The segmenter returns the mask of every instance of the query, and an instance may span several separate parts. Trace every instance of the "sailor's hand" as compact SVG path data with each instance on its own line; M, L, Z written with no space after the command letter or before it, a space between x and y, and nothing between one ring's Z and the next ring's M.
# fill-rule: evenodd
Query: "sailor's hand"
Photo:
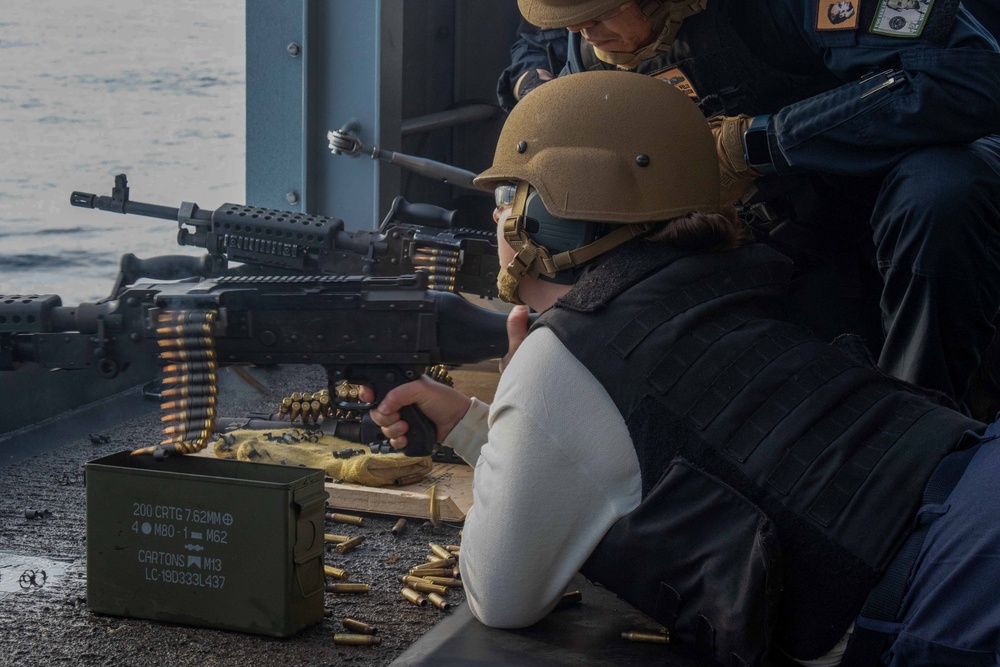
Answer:
M399 386L389 391L376 407L370 411L371 420L381 428L382 433L388 438L392 447L399 449L406 447L407 442L406 434L410 426L400 415L400 409L408 405L415 405L437 428L437 442L442 442L464 416L471 404L471 399L457 390L424 376L419 379ZM362 387L359 397L366 402L374 401L374 393L370 388Z
M544 83L554 78L552 73L543 69L535 69L523 73L516 81L514 87L514 95L515 99L519 100L523 99L526 95Z
M746 161L743 136L754 119L744 114L734 117L715 116L708 120L714 136L720 165L721 199L720 203L724 206L732 205L740 200L760 174L750 168Z
M528 335L529 317L529 311L527 307L522 305L517 305L509 312L506 322L506 327L508 338L508 351L501 359L499 363L499 372L502 374L509 363L514 354Z

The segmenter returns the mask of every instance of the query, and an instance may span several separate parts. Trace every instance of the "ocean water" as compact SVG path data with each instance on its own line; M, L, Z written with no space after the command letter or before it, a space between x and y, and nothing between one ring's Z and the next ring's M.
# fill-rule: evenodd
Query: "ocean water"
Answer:
M176 246L176 222L71 207L69 201L72 190L110 195L115 173L128 173L132 200L177 207L183 199L207 208L245 200L245 0L151 2L147 0L4 0L0 20L0 294L56 293L66 306L108 295L123 251L143 257L166 254L199 254L204 251Z

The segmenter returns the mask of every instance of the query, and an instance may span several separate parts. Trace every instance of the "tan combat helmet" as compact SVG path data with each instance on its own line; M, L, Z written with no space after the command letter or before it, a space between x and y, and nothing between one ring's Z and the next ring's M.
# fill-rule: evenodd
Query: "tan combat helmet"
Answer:
M634 69L643 60L670 50L684 19L705 9L708 0L635 0L640 10L653 25L660 28L656 39L634 52L611 52L593 49L600 60L624 69ZM519 9L528 22L542 28L561 28L586 22L627 3L617 0L518 0Z
M719 212L720 189L718 159L712 134L702 113L686 95L661 80L633 73L604 71L562 76L540 87L514 107L501 132L492 166L476 178L475 183L485 188L517 183L512 212L505 223L504 234L517 256L503 272L508 283L513 279L513 292L522 275L554 277L557 273L586 262L651 229L653 224L693 212ZM527 230L525 215L531 185L549 215L567 221L606 223L617 228L588 244L554 253L536 241Z

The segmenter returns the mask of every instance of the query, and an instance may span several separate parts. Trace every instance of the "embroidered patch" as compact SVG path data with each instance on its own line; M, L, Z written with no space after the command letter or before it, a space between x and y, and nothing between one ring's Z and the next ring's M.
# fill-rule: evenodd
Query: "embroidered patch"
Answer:
M870 31L871 33L906 38L915 38L921 36L935 0L880 0Z
M684 73L678 66L651 73L650 76L661 80L675 87L695 101L699 101L699 96L693 85Z
M817 31L853 30L857 27L860 13L860 0L854 0L835 2L828 0L818 0L817 9L817 22L816 27Z

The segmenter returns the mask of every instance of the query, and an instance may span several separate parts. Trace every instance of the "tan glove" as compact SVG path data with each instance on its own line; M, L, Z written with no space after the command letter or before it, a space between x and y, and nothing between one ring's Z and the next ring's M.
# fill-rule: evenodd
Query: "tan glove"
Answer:
M713 133L719 158L721 187L720 202L724 207L739 202L760 174L749 167L744 156L745 152L743 136L754 118L744 114L734 117L715 116L708 120Z
M234 458L245 461L293 466L303 466L323 469L328 476L345 482L373 486L383 486L401 483L414 483L431 472L433 465L430 457L410 457L403 454L360 454L345 458L337 458L333 453L348 449L360 449L359 445L325 434L318 437L315 442L299 441L288 444L278 441L268 440L265 433L274 438L285 434L279 433L245 429L226 434L235 438L232 444L226 444L221 440L216 444L215 453L221 458Z

